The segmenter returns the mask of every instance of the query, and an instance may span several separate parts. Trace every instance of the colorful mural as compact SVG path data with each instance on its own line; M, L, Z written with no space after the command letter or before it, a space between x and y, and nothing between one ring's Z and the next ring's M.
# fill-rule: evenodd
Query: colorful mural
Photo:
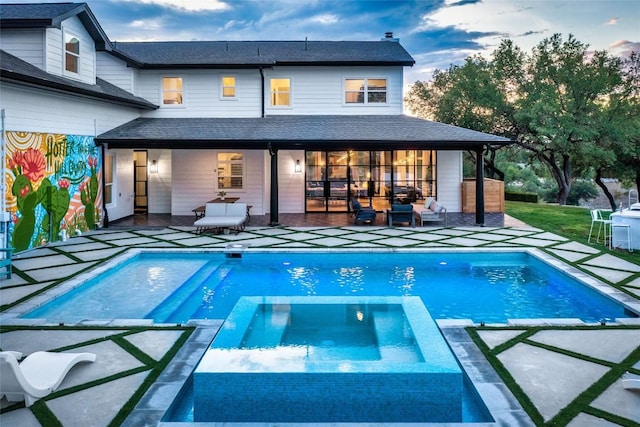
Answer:
M93 137L85 136L23 132L5 132L6 146L6 207L11 213L11 223L9 227L10 244L16 251L20 251L79 235L88 230L93 229L100 223L102 202L100 149L95 146Z

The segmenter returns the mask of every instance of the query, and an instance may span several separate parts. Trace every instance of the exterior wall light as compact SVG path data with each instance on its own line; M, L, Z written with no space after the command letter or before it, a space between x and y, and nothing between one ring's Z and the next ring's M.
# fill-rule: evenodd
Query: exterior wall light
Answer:
M150 165L149 166L149 172L152 173L158 173L158 167L157 160L152 160Z
M302 168L301 165L300 160L296 160L296 162L294 168L294 172L296 173L300 173L302 172Z

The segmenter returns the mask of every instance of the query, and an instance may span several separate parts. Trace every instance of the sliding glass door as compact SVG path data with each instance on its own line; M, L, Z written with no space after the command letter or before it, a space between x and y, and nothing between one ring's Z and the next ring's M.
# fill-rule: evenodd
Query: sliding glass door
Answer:
M307 212L347 212L351 210L349 203L350 196L356 198L364 205L372 205L376 210L381 211L389 207L393 203L408 203L415 202L427 196L435 197L435 152L418 150L398 150L394 151L306 151L305 205Z

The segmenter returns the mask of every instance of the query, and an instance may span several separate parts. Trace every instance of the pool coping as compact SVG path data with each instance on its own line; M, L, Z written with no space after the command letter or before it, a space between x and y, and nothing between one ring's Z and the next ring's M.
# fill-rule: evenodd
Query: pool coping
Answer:
M97 276L141 253L229 253L229 247L225 248L130 248L105 263L71 278L32 298L0 313L0 323L4 325L19 326L140 326L175 326L175 323L156 323L151 319L108 319L100 320L88 319L72 323L48 322L41 318L20 318L25 314L78 287ZM628 310L640 314L640 301L565 262L554 257L537 248L484 248L480 251L476 248L361 248L357 249L343 248L321 248L317 249L301 248L254 248L243 246L238 252L269 253L387 253L514 253L527 253L548 265L572 277L584 285L622 305ZM576 318L533 318L529 319L507 319L506 323L477 324L470 319L437 319L438 325L444 327L488 326L582 326L595 325ZM640 318L615 318L615 324L640 324Z

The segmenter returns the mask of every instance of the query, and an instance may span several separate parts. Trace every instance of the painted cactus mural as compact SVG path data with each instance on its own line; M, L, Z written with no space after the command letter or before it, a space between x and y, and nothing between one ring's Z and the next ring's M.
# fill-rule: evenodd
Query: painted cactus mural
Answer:
M38 191L40 196L39 199L46 212L42 222L42 226L44 230L51 230L51 241L57 241L60 235L60 229L62 225L62 221L67 213L70 203L70 195L68 190L70 183L68 179L63 178L58 181L58 187L54 186L49 180L44 180Z
M12 193L16 199L17 206L22 215L16 218L14 227L12 240L14 248L19 251L29 248L36 224L36 219L35 210L39 200L38 194L34 189L33 184L41 181L46 172L45 158L40 151L31 148L23 152L15 152L9 163L9 169L14 173L15 179L11 188Z
M79 187L81 201L85 208L85 217L86 223L89 229L95 229L95 204L98 193L98 178L97 171L98 159L90 156L88 159L88 164L90 168L90 176L88 180L81 183Z
M20 132L6 132L7 148L7 193L5 197L12 214L12 224L9 230L12 246L19 251L60 239L62 230L72 236L94 228L99 221L101 201L99 152L93 141L93 137L70 135L48 134Z

